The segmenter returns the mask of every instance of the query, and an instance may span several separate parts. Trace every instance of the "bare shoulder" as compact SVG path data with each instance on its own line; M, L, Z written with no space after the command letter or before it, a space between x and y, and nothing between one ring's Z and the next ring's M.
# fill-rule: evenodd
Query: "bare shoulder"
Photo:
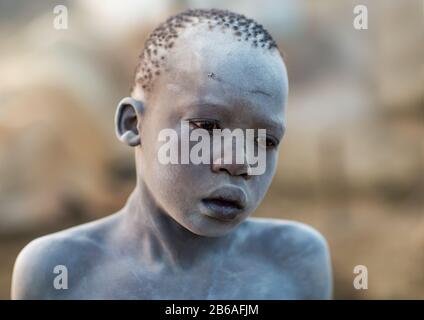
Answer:
M59 291L54 288L54 280L58 273L71 268L74 270L86 270L90 268L90 264L97 260L105 251L103 239L114 217L110 216L99 220L40 237L32 241L23 248L16 259L13 272L12 285L12 299L48 299L57 298Z
M276 264L282 270L290 270L293 277L298 284L303 290L302 296L306 299L328 299L332 297L332 280L331 261L329 249L327 241L321 233L312 227L303 223L293 221L267 218L252 218L245 221L245 233L250 240L260 244L261 247L267 254L272 263Z
M299 222L287 220L267 218L251 218L244 222L245 226L243 231L251 237L258 237L260 238L255 240L262 240L266 241L266 245L271 247L274 250L283 249L289 253L299 253L311 251L328 251L328 245L326 240L321 233L309 225Z

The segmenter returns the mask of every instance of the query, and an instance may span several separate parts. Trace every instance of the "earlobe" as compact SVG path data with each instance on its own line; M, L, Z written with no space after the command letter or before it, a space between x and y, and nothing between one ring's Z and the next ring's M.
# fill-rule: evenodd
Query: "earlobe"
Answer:
M144 109L143 103L130 97L126 97L120 101L117 107L115 118L115 129L116 135L120 141L130 146L134 147L141 144L141 141L138 127L138 123L143 113Z

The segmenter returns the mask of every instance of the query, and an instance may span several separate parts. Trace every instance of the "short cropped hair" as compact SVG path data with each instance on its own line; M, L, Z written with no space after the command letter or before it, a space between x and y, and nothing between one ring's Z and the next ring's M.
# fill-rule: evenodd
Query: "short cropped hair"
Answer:
M158 26L148 37L141 52L135 72L133 86L131 90L133 92L137 86L141 86L143 92L150 91L154 78L160 74L162 66L169 49L173 47L175 40L183 30L205 22L211 31L217 28L224 30L230 30L236 38L236 41L242 41L249 42L254 47L264 48L270 50L276 50L281 54L275 41L264 27L252 19L248 18L243 15L226 10L212 9L190 9L170 17L163 23Z

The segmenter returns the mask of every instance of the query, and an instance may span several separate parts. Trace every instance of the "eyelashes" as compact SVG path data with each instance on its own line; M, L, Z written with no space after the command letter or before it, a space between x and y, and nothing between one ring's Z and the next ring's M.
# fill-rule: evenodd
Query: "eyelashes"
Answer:
M256 141L258 144L259 145L265 146L267 148L273 148L277 146L278 145L278 141L274 138L269 136L265 137L256 137Z
M190 124L194 126L196 128L198 128L206 130L211 133L213 133L213 130L216 129L221 129L217 120L209 119L192 119L188 120Z
M198 129L203 129L207 131L211 134L212 134L214 129L222 129L219 123L219 121L212 119L188 119L189 124L195 129L200 128ZM256 135L255 140L257 144L267 148L274 148L278 146L279 142L279 140L271 135L266 135L266 137L264 136L257 136Z

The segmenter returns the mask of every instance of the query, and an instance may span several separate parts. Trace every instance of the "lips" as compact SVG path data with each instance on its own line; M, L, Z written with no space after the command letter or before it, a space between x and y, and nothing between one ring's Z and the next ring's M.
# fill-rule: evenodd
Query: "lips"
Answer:
M224 221L229 221L233 220L243 212L246 206L247 198L245 193L241 188L235 187L226 186L217 189L211 193L208 197L202 199L203 210L206 215L212 218Z

